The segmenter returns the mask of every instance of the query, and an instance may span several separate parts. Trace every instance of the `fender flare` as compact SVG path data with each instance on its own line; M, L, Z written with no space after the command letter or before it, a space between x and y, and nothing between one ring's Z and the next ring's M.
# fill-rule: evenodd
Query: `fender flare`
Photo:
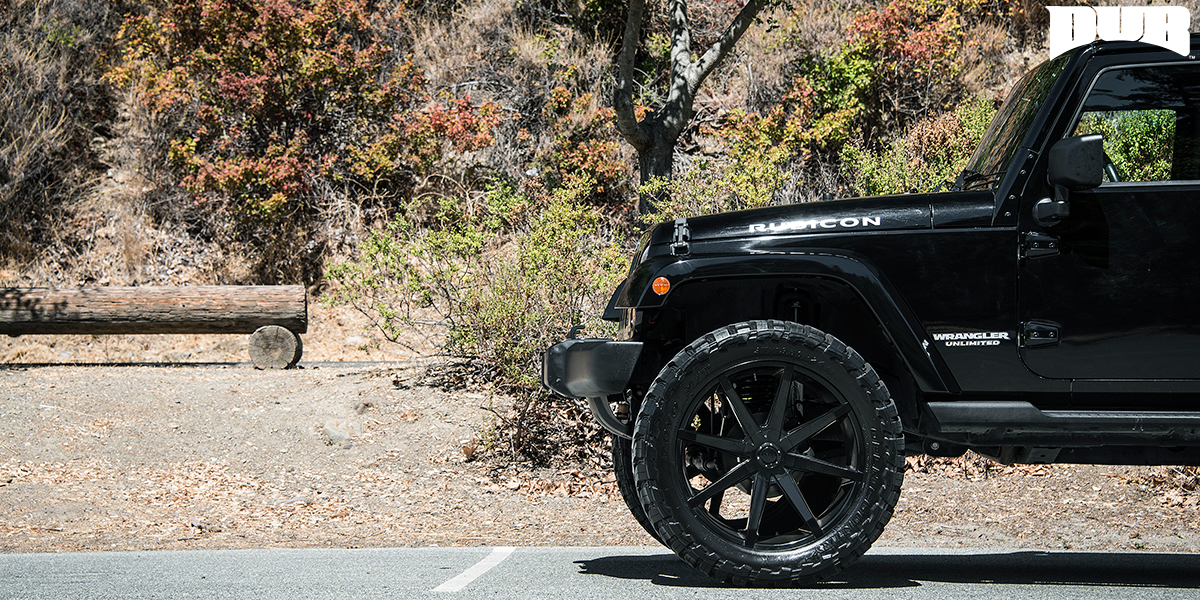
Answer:
M618 308L652 309L667 305L672 294L689 281L759 277L786 278L820 278L839 282L854 291L872 312L877 322L900 354L920 389L925 392L961 393L949 369L929 340L924 328L895 288L879 270L866 258L848 251L813 250L783 254L766 254L685 258L666 256L649 259L631 272L611 304ZM652 292L650 283L658 277L666 277L671 283L671 291L662 297Z

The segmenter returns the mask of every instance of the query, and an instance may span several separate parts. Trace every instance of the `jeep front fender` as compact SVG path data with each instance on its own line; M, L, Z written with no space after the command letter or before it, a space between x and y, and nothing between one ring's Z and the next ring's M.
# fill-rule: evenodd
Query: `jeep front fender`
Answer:
M645 261L631 272L615 302L617 308L653 309L669 305L671 295L691 281L748 278L820 278L840 282L855 292L870 309L879 325L903 358L920 389L927 392L946 392L957 393L961 390L935 348L929 341L923 327L898 292L878 269L862 256L843 251L817 249L809 251L779 254L703 256L692 258L661 256ZM650 283L659 277L666 277L671 282L671 290L665 296L653 292Z

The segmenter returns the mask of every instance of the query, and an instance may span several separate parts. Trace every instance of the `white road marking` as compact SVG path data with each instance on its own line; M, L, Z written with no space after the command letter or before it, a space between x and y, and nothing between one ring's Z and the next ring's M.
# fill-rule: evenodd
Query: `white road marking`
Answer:
M458 592L473 581L499 564L514 552L515 547L497 547L485 558L459 575L433 589L432 592Z

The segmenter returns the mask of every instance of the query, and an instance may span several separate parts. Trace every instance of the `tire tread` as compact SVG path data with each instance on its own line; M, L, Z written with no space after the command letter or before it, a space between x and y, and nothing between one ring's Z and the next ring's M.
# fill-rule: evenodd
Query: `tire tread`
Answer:
M771 587L808 585L835 575L863 554L879 536L892 514L900 493L903 475L904 440L899 415L885 384L871 366L858 353L835 337L812 327L790 322L769 320L738 323L709 332L683 349L664 366L650 388L635 423L633 469L638 495L647 518L660 540L693 567L720 581L742 586ZM871 464L872 468L885 471L885 484L868 508L867 530L847 533L838 548L821 555L810 556L808 561L780 567L757 567L726 559L696 541L682 525L663 510L664 491L659 488L652 457L657 454L653 434L662 426L664 410L672 401L661 393L672 388L686 375L720 353L759 341L771 341L805 347L826 356L841 366L863 391L871 403L884 440L890 443Z

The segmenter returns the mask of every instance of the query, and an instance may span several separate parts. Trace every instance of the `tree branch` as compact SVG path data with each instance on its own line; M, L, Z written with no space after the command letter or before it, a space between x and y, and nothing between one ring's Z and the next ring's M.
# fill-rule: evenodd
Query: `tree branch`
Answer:
M690 26L687 13L687 0L670 0L668 8L671 26L670 71L670 84L666 104L660 114L660 122L672 143L689 119L693 100L695 95L694 89L689 80L689 74L692 69L691 54Z
M705 79L725 57L754 21L763 7L763 2L759 0L749 0L722 34L704 54L699 60L692 64L688 70L687 77L690 93L694 96Z
M629 0L627 17L622 39L622 45L618 58L617 84L614 93L614 109L616 113L618 129L629 143L641 152L651 145L651 136L637 120L634 99L635 71L635 58L640 35L640 26L645 13L645 0Z
M691 67L691 51L690 28L687 12L687 0L671 0L669 8L670 16L672 45L670 51L670 55L672 75L672 92L677 85L676 81L680 77L685 77Z

